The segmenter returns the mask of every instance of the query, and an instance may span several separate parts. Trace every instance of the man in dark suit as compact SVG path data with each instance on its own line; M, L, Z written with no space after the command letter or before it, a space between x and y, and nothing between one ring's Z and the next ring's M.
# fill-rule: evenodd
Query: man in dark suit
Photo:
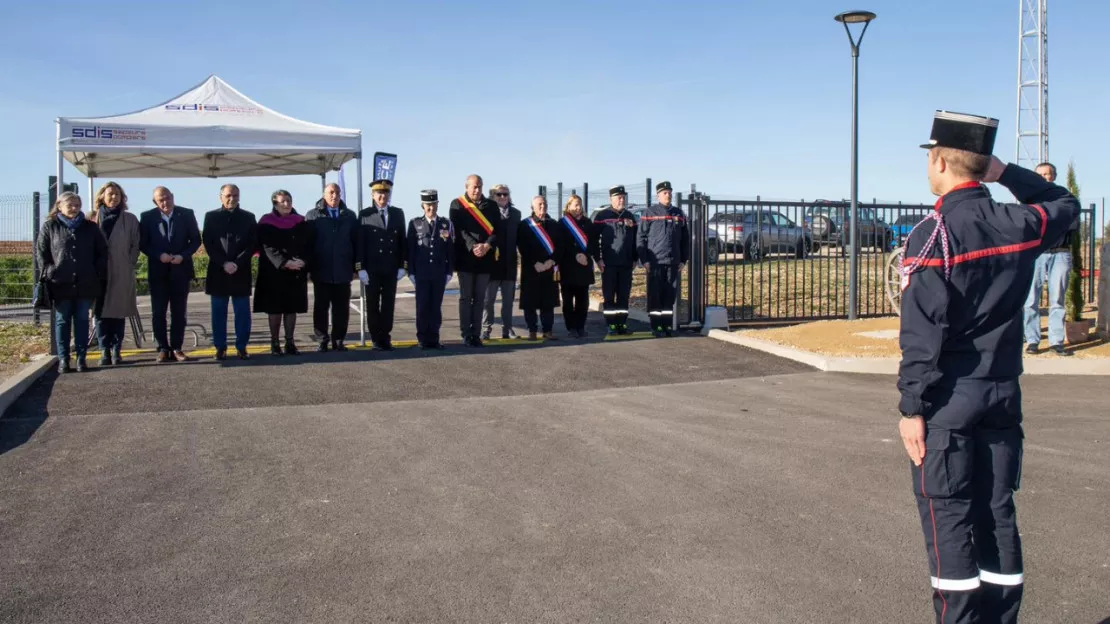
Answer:
M518 255L516 247L516 239L521 217L521 212L512 205L510 188L506 185L498 184L491 189L491 194L499 210L499 220L495 222L495 230L499 244L500 254L492 270L485 298L483 340L491 339L495 310L495 302L499 291L501 295L501 307L502 339L518 338L512 328L513 308L515 300L518 264Z
M182 350L185 330L187 302L191 280L195 277L193 257L202 242L194 211L175 205L172 193L164 185L154 189L153 200L156 207L143 213L140 218L140 251L148 257L148 274L152 311L152 328L159 352L157 362L166 362L172 357L178 361L188 360ZM168 306L171 317L169 338L166 332L166 316Z
M480 336L484 305L490 274L499 258L500 246L494 224L499 214L496 204L483 195L483 180L478 174L467 177L465 193L451 202L449 216L455 235L455 265L458 272L460 331L465 344L470 347L483 347Z
M230 298L234 311L235 343L238 359L248 360L247 350L251 329L250 297L252 281L251 262L255 249L256 217L239 206L239 188L232 184L224 184L220 191L221 208L206 212L202 237L209 260L205 291L211 298L212 331L217 360L225 360L227 347L227 310Z
M305 217L313 229L315 243L309 265L314 295L313 317L315 336L319 343L318 351L327 352L329 345L328 318L329 306L331 310L331 325L330 342L335 351L347 351L344 342L348 329L351 293L351 282L354 276L355 256L358 221L356 214L346 206L340 197L340 189L336 183L326 185L323 197Z
M359 225L356 242L356 267L360 280L366 289L368 330L375 349L392 351L391 332L393 327L397 282L405 276L405 262L407 257L406 226L402 209L390 205L392 182L378 179L371 184L373 204L359 213Z

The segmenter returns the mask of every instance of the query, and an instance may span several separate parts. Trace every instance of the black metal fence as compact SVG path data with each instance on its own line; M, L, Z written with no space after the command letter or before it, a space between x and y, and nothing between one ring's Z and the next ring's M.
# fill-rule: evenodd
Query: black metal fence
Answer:
M676 318L680 325L703 323L706 306L725 307L730 324L742 325L849 318L851 287L850 203L846 201L768 201L761 199L715 199L692 189L690 193L675 193L675 201L691 220L694 256L685 273ZM932 204L885 203L873 201L859 203L859 238L857 315L862 318L895 315L898 292L897 253L911 229L935 208ZM1100 213L1096 204L1090 202L1081 215L1083 293L1089 303L1096 300L1098 248L1108 229L1104 211ZM578 194L590 216L609 204L608 186L583 183L576 186L561 184L539 187L539 194L547 198L550 211L558 216L569 197ZM625 185L632 211L655 202L651 178L641 184Z
M33 246L43 214L43 200L39 193L19 195L0 195L0 321L29 321L37 319L31 306L35 274Z

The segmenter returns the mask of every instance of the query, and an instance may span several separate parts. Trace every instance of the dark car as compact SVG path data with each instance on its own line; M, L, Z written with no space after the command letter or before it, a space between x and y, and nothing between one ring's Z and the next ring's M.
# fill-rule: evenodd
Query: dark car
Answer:
M809 233L782 213L771 210L755 210L747 209L742 211L722 211L715 214L709 219L711 231L716 231L720 238L725 241L726 249L732 252L742 251L745 260L756 262L773 253L789 253L798 258L807 257L813 249L813 242Z
M908 237L912 229L928 215L922 213L906 213L898 216L893 224L892 229L894 240L891 246L898 247L904 246L906 238Z
M707 235L707 241L706 260L708 264L717 264L721 253L724 248L718 237L718 233L710 226ZM646 207L640 206L631 206L626 209L638 219L642 217ZM610 208L610 205L603 205L602 207L592 212L590 217L593 221L601 211Z
M834 202L826 200L818 200L806 209L805 225L810 232L814 242L823 245L844 247L848 242L848 231L850 223L850 202ZM859 204L859 239L861 247L875 247L884 250L889 248L894 237L891 227L870 208Z

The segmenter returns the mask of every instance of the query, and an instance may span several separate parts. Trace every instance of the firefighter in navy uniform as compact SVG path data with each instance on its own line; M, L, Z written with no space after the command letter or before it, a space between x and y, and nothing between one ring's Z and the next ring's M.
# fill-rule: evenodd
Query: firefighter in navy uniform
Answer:
M928 156L928 172L932 192L940 197L933 212L909 234L903 259L900 345L902 352L898 382L901 437L911 460L912 481L926 543L937 622L1016 622L1023 591L1024 569L1013 494L1019 487L1023 443L1021 395L1018 378L1022 372L1022 307L1032 281L1036 256L1057 243L1078 216L1079 203L1067 190L1026 169L1004 164L992 155L998 120L938 110L934 118ZM1004 204L995 202L982 182L1000 182L1022 203Z
M633 270L637 261L637 224L634 215L626 211L627 195L623 186L617 186L610 189L611 207L601 211L593 221L599 234L598 254L595 260L602 273L603 311L609 334L628 334L627 320Z
M638 256L647 273L647 289L648 309L654 337L671 336L673 323L673 308L677 294L680 274L689 258L690 244L690 234L685 214L671 203L672 189L670 182L664 181L656 185L658 203L649 207L641 218L638 230L637 245Z
M422 190L421 197L423 215L410 220L407 230L407 242L408 274L415 287L417 336L422 350L445 348L440 341L440 329L442 321L442 303L446 285L451 280L454 268L454 233L450 220L438 216L438 194L436 190Z

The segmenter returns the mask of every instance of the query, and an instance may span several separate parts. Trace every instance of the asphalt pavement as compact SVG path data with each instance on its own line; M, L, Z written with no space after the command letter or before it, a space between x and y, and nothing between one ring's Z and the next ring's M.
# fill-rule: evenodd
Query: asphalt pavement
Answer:
M928 569L904 452L897 437L893 378L821 373L785 360L697 336L605 342L596 333L588 341L437 351L356 352L221 363L205 358L182 364L145 363L42 380L0 422L0 619L4 622L930 622ZM1044 377L1024 379L1027 441L1019 514L1027 560L1025 622L1100 623L1110 616L1110 452L1110 428L1099 378Z

